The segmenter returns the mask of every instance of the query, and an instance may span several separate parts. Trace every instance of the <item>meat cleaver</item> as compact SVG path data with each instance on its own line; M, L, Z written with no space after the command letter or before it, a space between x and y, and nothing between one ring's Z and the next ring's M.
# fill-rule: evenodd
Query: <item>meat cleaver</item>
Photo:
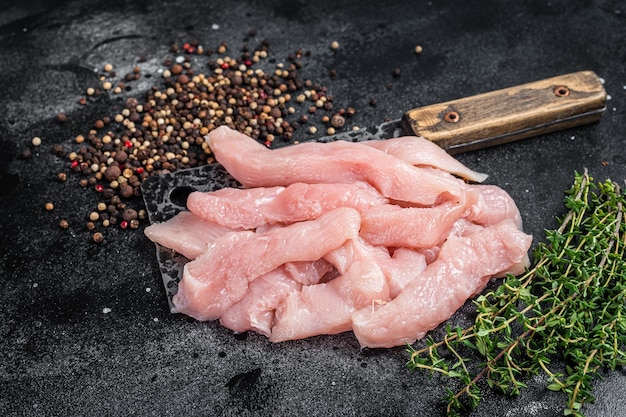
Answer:
M414 109L405 112L401 119L390 121L377 126L315 139L321 143L338 140L357 141L384 139L409 135L421 136L434 142L452 154L493 146L594 122L600 119L606 108L606 93L601 79L592 71L580 71L504 89ZM218 163L151 177L145 180L141 186L144 203L151 223L158 223L167 220L186 208L186 198L192 191L210 191L226 187L241 187ZM169 249L156 245L158 262L171 312L177 313L171 299L176 292L186 258Z

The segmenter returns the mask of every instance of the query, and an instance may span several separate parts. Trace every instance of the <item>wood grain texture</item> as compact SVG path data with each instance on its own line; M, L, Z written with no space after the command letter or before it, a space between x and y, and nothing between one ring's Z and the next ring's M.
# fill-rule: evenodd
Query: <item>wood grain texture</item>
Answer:
M600 78L593 71L580 71L474 96L428 106L407 111L403 117L403 125L407 131L430 140L452 153L477 149L513 141L593 122L600 119L605 109L606 101L606 93Z

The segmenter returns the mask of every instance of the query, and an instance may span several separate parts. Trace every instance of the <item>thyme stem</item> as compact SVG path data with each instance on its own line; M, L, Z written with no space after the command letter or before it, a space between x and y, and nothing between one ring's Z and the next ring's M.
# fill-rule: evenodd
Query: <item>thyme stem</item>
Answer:
M593 402L592 382L603 368L615 369L626 364L626 260L626 228L623 211L625 197L617 184L609 180L595 184L586 169L581 175L576 172L572 188L566 193L565 204L568 211L556 230L546 232L547 244L538 244L534 266L519 277L508 276L500 287L474 299L476 318L473 325L464 329L447 327L445 336L439 342L428 337L427 346L419 349L409 346L410 359L407 365L410 369L422 369L460 381L463 385L456 392L448 388L447 415L456 417L464 409L477 407L481 397L482 380L490 387L515 395L525 386L522 378L541 372L548 376L550 390L563 392L567 397L563 415L583 416L580 410L585 403ZM552 359L558 359L562 365L553 367Z

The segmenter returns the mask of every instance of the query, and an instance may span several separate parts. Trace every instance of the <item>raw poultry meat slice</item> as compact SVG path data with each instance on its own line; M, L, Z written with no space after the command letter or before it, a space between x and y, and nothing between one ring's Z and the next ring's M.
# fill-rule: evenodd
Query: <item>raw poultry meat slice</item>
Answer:
M327 254L324 258L333 265L339 274L345 273L353 263L365 260L372 260L380 267L387 281L391 298L395 297L408 283L413 278L426 267L426 257L421 252L406 248L396 248L392 255L387 247L380 246L376 246L369 244L360 237L346 241L343 245Z
M204 220L186 210L179 213L172 218L162 223L154 223L144 229L144 233L150 240L165 247L173 250L191 260L196 258L206 251L209 244L221 236L231 232L241 230L241 228L234 228L226 227L216 223Z
M451 235L441 248L438 257L395 298L389 302L375 309L365 308L354 313L352 319L354 333L362 346L373 347L391 347L414 342L446 320L471 297L483 289L490 277L503 271L526 258L532 238L520 231L512 220L507 220L464 237Z
M273 200L279 195L285 191L285 187L279 186L275 187L265 187L245 189L231 188L224 188L209 192L194 191L188 195L186 205L189 210L200 218L229 227L240 227L244 229L254 229L260 225L277 223L268 221L261 207L268 202Z
M456 236L467 237L482 230L486 227L470 221L465 218L459 218L454 224L450 233L452 235ZM500 272L501 273L494 274L492 278L501 278L509 274L518 275L523 274L530 263L528 254L526 253L519 261L511 264L509 268ZM420 249L419 252L425 255L428 263L430 263L436 259L440 250L440 246L435 246L431 248ZM508 220L513 221L514 224L517 224L517 216L509 217L503 219L500 221ZM521 231L521 230L521 226L517 228Z
M291 278L290 274L286 272L284 267L280 267L255 279L249 284L248 289L243 298L227 309L220 317L220 324L236 332L255 331L269 337L274 323L275 310L289 294L301 291L302 285Z
M253 229L267 224L284 223L290 223L317 218L323 213L339 207L349 207L357 209L361 212L374 206L389 202L368 184L360 182L352 184L317 184L295 183L287 186L261 187L246 189L227 188L209 192L192 192L187 199L187 208L201 218L230 227L242 227L246 229Z
M468 220L464 217L458 219L453 225L450 234L457 236L468 236L481 230L485 227L481 225L474 223ZM435 256L436 259L436 253Z
M522 221L520 213L514 201L506 191L499 187L492 185L471 184L465 186L466 191L457 202L450 200L431 207L403 207L393 204L378 205L362 213L362 226L360 234L365 240L374 245L393 247L424 248L440 245L450 233L458 220L464 219L475 225L486 226L492 225L507 219L513 220L519 229L522 230Z
M488 175L471 170L452 156L442 148L431 141L422 137L412 136L405 136L383 140L374 140L362 142L366 145L370 146L401 159L415 166L429 166L440 169L468 180L480 183L486 179Z
M390 289L390 296L394 298L417 276L427 267L426 256L422 253L412 249L406 248L398 248L394 250L391 259L381 263L381 267L387 278Z
M348 240L341 246L325 254L324 259L333 265L340 274L344 274L355 261L366 259L373 259L379 262L391 258L387 247L374 246L367 243L360 237Z
M299 294L304 285L317 285L322 277L333 269L332 265L325 260L321 259L317 261L309 262L300 261L287 263L270 272L255 279L249 285L248 290L242 299L234 304L223 313L220 318L220 324L236 332L241 332L252 330L270 337L275 321L275 310L284 303L285 299L292 294Z
M345 241L357 237L360 224L360 214L353 208L338 208L327 213L314 220L290 224L283 227L272 228L263 234L249 231L233 232L220 237L210 245L205 253L185 265L177 293L172 300L177 311L200 320L215 320L230 306L241 299L246 292L250 281L277 268L284 263L298 261L316 261L330 251L342 245Z
M352 314L359 309L370 307L376 303L389 301L390 297L386 278L377 263L371 260L360 260L353 262L345 273L329 282L303 287L301 291L295 291L289 294L276 310L275 321L270 337L270 341L277 342L300 339L321 334L334 334L352 330Z
M431 168L416 167L398 158L361 143L339 141L327 143L302 143L297 145L271 150L250 137L222 125L207 134L207 141L217 161L224 166L231 175L246 187L263 187L284 186L298 182L311 184L318 183L338 183L367 182L379 191L384 197L423 206L428 206L461 195L463 181L443 171L437 172Z
M364 240L373 245L392 247L423 248L439 245L445 240L456 220L460 218L466 210L465 198L461 198L460 201L448 201L432 207L402 207L391 204L380 205L365 211L362 215L362 224L360 234Z
M323 258L313 261L297 261L285 263L283 266L285 270L293 280L304 285L311 285L319 283L321 280L326 278L328 274L334 271L333 265Z
M473 204L471 205L469 213L467 213L466 219L480 225L490 225L495 224L505 219L513 219L519 230L522 230L522 217L516 204L509 194L503 189L494 185L473 184L467 187L467 193L473 196Z

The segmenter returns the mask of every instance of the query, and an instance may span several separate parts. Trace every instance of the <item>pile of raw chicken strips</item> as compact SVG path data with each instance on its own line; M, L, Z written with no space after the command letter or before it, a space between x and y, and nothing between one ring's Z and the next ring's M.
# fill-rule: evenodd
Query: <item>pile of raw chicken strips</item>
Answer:
M520 273L529 265L528 252L532 238L523 232L519 210L509 195L497 186L480 184L486 176L472 171L430 141L418 137L362 142L307 143L271 150L251 138L226 127L218 127L205 138L217 160L243 187L190 193L186 210L169 220L147 227L145 233L151 240L188 258L173 302L177 311L202 321L219 319L222 325L237 332L257 331L275 342L352 331L362 347L393 347L416 341L451 316L467 300L482 291L490 279Z

